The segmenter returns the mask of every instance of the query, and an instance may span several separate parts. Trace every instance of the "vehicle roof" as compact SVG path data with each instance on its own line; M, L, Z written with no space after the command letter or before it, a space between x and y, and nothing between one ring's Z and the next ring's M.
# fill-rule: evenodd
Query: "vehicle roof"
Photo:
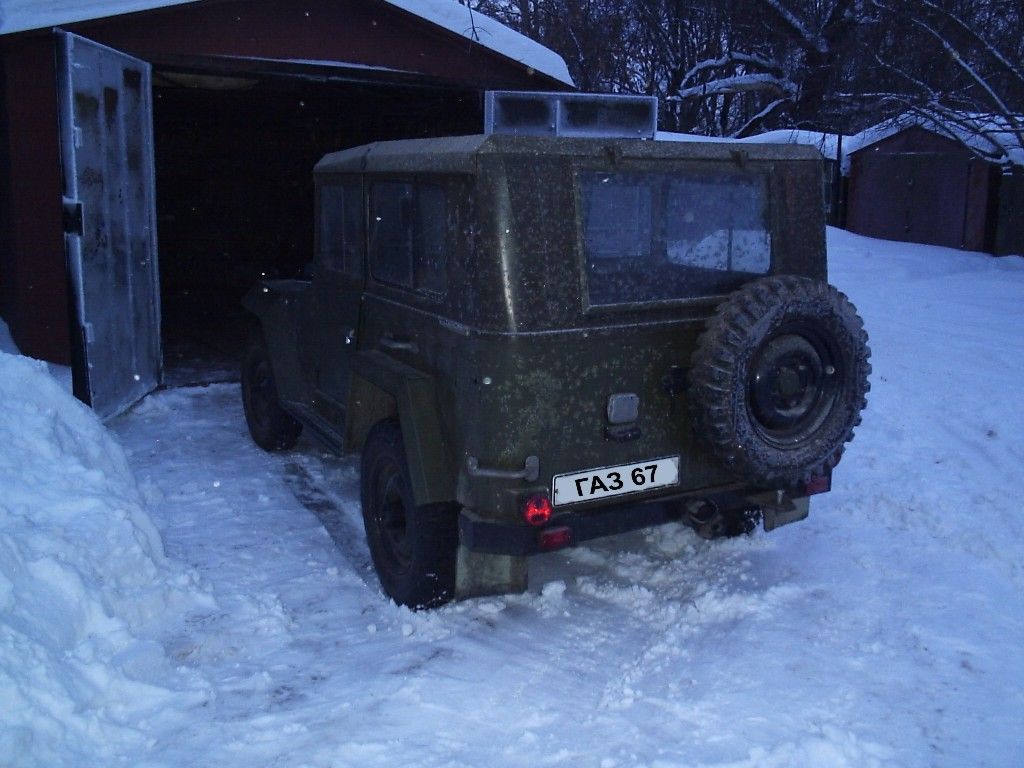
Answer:
M409 173L423 172L474 173L479 157L486 155L506 155L593 158L613 156L629 159L735 161L822 161L822 154L816 149L808 146L727 142L674 142L633 139L527 137L491 134L377 142L325 155L314 167L317 174L362 172Z

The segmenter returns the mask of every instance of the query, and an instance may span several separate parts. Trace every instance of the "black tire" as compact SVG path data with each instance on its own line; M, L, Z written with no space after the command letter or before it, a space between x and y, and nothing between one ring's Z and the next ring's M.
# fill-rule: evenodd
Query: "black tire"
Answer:
M292 448L297 442L303 426L281 408L269 355L262 334L256 333L253 338L243 360L241 376L243 407L248 428L255 443L266 451L280 451Z
M451 600L454 596L457 544L457 504L415 505L400 427L396 422L388 420L377 424L368 437L363 450L361 472L361 496L364 524L369 548L382 588L396 603L415 609L435 607Z
M803 277L779 276L758 279L741 288L720 305L697 344L691 367L690 409L695 432L714 456L738 477L772 485L797 484L829 471L839 460L867 401L870 350L862 321L847 297L827 283Z

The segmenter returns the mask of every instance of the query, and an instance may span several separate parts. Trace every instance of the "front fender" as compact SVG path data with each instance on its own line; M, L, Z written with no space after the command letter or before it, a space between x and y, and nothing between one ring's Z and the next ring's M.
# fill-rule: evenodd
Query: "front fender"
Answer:
M277 280L259 282L243 298L242 305L259 319L264 339L267 345L279 398L285 401L305 402L306 398L306 384L303 378L299 350L298 326L300 308L307 299L310 283L296 280Z

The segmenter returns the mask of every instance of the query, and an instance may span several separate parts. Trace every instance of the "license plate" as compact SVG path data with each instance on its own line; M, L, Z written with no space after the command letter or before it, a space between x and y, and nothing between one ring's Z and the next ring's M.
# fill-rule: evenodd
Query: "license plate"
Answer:
M552 482L552 503L556 506L583 502L603 498L626 495L679 484L679 456L674 456L644 462L599 468L554 476Z

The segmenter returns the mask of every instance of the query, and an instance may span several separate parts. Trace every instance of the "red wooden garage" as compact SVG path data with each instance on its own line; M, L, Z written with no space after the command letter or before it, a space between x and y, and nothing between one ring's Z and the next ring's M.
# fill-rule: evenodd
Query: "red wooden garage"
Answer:
M40 9L41 2L10 0L0 20L0 311L23 353L73 367L76 394L104 415L115 414L162 382L164 364L176 365L175 350L229 356L243 330L237 300L261 274L298 275L312 251L312 165L326 152L378 139L481 132L485 89L567 90L573 86L563 61L554 53L451 0L111 0L82 2L82 12Z
M977 119L948 127L931 122L912 124L879 125L854 138L856 149L850 153L846 224L849 230L869 236L1001 254L1024 251L1024 234L1021 229L1020 191L1024 149L1013 131L989 129Z

